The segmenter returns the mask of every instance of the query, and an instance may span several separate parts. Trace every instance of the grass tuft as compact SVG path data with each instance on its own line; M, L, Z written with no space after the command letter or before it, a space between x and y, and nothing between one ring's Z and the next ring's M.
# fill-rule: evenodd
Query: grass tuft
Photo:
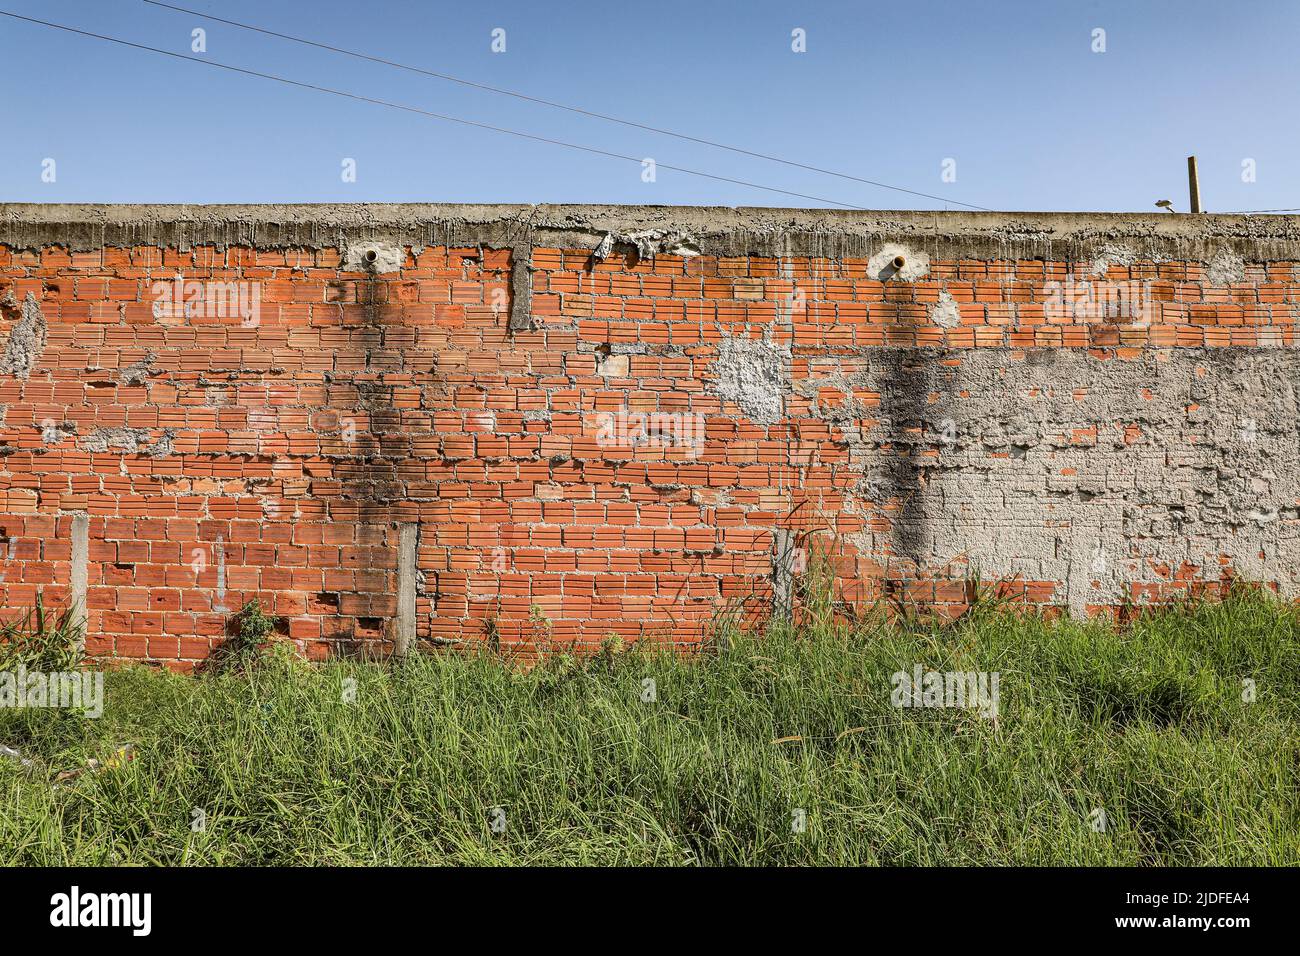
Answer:
M72 672L82 664L81 633L81 616L72 608L62 609L52 614L48 613L38 595L37 604L19 618L0 623L0 671L12 671L22 667L30 671L53 672Z

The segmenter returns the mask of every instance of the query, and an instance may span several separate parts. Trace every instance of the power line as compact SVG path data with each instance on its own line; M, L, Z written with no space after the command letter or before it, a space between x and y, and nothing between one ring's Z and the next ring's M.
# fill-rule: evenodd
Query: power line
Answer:
M1224 215L1245 215L1271 213L1300 212L1300 207L1296 208L1278 209L1251 210L1222 212L1217 214Z
M569 105L427 69L404 64L384 58L362 53L220 17L157 0L142 0L149 4L265 35L423 75L561 110L695 143L797 168L894 191L982 211L993 211L984 207L896 186L706 139L586 109Z
M468 126L636 163L643 164L642 158L623 154L430 111L415 107L231 65L209 59L191 56L0 10L0 15L23 21L196 63L294 86ZM864 211L870 208L828 198L793 191L665 163L655 162L655 167L684 173L695 176L803 199Z

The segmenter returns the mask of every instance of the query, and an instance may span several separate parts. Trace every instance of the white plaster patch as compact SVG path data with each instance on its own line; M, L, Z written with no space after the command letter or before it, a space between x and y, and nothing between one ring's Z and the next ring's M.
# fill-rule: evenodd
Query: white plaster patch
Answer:
M930 261L927 253L897 244L887 244L868 261L868 275L878 279L910 282L923 277L929 273ZM897 267L896 262L901 257L903 261L901 268Z
M938 302L929 308L929 319L942 328L952 328L958 325L960 321L960 312L959 307L949 292L945 289L940 291Z
M373 241L349 243L345 251L342 270L352 272L372 272L381 274L399 271L405 262L405 248L396 244L374 240Z
M712 391L721 398L736 403L748 418L756 423L771 424L781 420L784 414L784 397L790 386L790 367L792 356L789 346L775 343L766 338L723 337L718 346L718 357L713 367L716 377Z

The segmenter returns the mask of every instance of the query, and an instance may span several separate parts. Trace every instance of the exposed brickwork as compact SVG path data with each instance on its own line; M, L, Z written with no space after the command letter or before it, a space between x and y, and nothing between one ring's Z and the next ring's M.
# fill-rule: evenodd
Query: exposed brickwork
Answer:
M545 628L556 641L599 642L606 634L693 642L725 603L771 606L776 527L834 542L846 599L917 601L954 614L969 602L975 573L1004 593L1083 611L1174 594L1240 572L1289 588L1296 509L1293 468L1295 427L1294 364L1300 283L1292 260L1249 261L1232 251L1181 260L1115 251L1085 257L945 258L918 244L886 257L749 254L641 255L626 243L597 260L592 249L506 244L426 245L400 242L397 271L345 270L346 248L244 244L0 245L0 335L10 339L27 316L29 330L0 374L0 537L9 537L0 600L7 609L68 600L71 515L89 512L88 651L104 657L156 660L183 669L208 656L235 608L259 595L310 655L391 647L397 603L398 523L418 522L417 631L420 639L529 641ZM529 328L509 331L517 268L530 268ZM168 306L177 277L207 286L188 312ZM1271 380L1279 385L1251 419L1243 395ZM1198 475L1235 466L1241 473L1198 488Z

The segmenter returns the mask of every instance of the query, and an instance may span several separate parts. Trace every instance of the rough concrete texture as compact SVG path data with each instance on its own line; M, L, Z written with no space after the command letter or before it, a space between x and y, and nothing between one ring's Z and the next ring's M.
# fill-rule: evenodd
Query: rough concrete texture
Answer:
M659 254L667 254L687 257L700 254L700 250L693 237L676 231L652 229L623 233L608 231L593 251L593 258L597 261L604 261L620 246L633 248L639 257L645 259L653 259Z
M404 656L415 644L417 633L418 538L419 526L414 523L402 523L399 529L397 602L394 640L396 656Z
M1103 275L1111 268L1115 266L1127 267L1137 261L1138 255L1135 249L1131 246L1115 243L1105 243L1097 250L1093 257L1090 271L1093 276Z
M1206 264L1206 276L1213 285L1227 285L1244 281L1245 277L1245 263L1240 255L1228 248L1224 248L1217 251Z
M0 375L10 375L20 379L27 379L38 362L45 347L47 331L46 321L39 304L33 293L28 292L22 303L18 320L10 330L4 353L0 358Z
M1055 600L1080 615L1090 606L1113 606L1133 596L1131 585L1161 585L1189 567L1210 580L1229 565L1242 577L1276 584L1287 597L1300 597L1300 364L1290 351L1172 349L1125 360L1072 349L1028 353L978 348L962 352L959 365L942 365L936 352L884 350L839 358L825 375L796 385L804 395L829 386L880 393L879 406L868 410L849 403L816 411L843 437L859 480L847 507L869 517L891 500L902 502L887 532L865 532L856 543L863 554L884 555L918 568L953 567L957 577L967 568L986 581L1009 579L1061 582Z
M762 338L726 337L718 343L718 357L712 371L716 377L712 385L712 392L724 400L735 403L747 417L758 423L771 424L781 420L784 412L784 398L790 387L790 366L792 355L790 347Z
M773 534L772 578L773 612L779 619L790 620L794 605L794 586L796 570L796 537L793 531L778 527Z
M165 429L155 439L147 428L117 427L98 428L79 439L79 446L85 451L99 453L114 451L128 453L145 454L154 458L160 458L173 454L174 429Z
M57 445L77 434L77 426L75 422L65 422L58 423L49 422L44 424L41 430L41 438L44 445Z
M150 351L140 360L125 366L118 370L118 381L125 385L142 385L146 383L149 377L153 363L157 360L156 353Z
M512 239L506 246L510 251L511 274L510 283L508 330L512 332L522 332L532 327L531 303L532 297L532 276L531 247L526 239Z
M203 244L222 250L233 245L264 249L344 247L351 242L384 242L417 246L509 246L523 239L535 246L596 249L608 233L627 234L653 230L685 236L705 255L815 256L833 258L875 256L888 243L919 249L934 258L1091 260L1117 244L1130 247L1138 258L1206 261L1225 248L1253 262L1292 258L1300 233L1298 217L1211 215L875 211L759 208L574 205L352 204L270 205L170 205L0 204L0 245L29 250L55 244L76 251L139 244L173 246L184 251Z
M85 512L73 514L70 530L71 544L70 593L70 606L74 613L74 620L78 622L77 633L77 642L79 649L84 652L85 646L88 594L89 516Z

